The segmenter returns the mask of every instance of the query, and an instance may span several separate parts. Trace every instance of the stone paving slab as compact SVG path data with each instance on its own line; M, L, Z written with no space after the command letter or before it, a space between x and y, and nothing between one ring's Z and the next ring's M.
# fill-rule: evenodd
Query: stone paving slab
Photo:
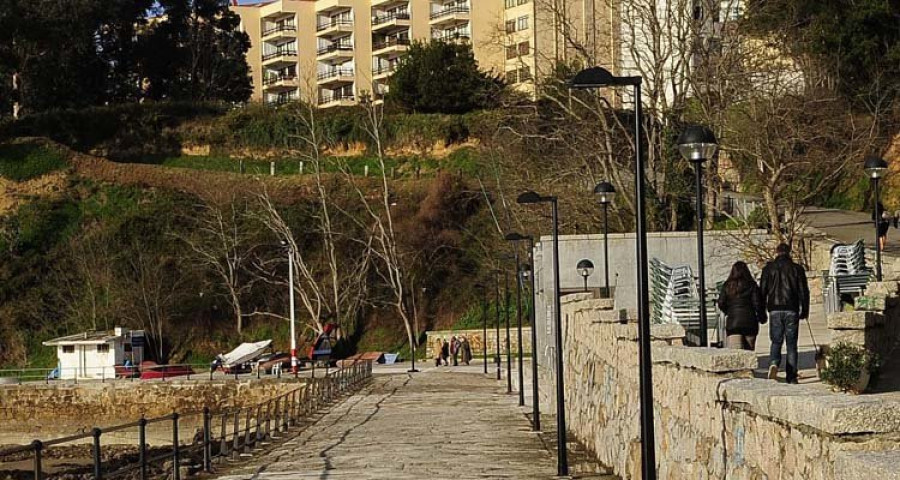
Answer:
M220 478L224 480L339 479L414 479L437 478L472 479L546 479L555 477L556 463L554 454L531 429L527 419L516 406L516 397L507 395L496 381L479 374L457 373L450 370L427 369L422 373L377 376L361 391L336 405L317 422L294 439L276 448L263 457Z

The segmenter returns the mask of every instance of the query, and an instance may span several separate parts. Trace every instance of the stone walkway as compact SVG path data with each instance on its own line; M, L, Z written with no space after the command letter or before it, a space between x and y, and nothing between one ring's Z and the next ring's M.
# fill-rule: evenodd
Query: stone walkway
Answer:
M343 400L298 436L251 463L219 478L230 480L333 479L417 479L440 478L465 479L549 479L556 474L556 459L550 446L531 430L529 422L517 405L517 396L505 394L505 384L476 373L458 373L449 368L425 368L422 373L377 376L360 392Z

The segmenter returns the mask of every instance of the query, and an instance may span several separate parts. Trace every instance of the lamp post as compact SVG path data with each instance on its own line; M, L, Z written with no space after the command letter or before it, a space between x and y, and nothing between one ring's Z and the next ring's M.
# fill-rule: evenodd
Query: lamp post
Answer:
M702 178L702 171L705 161L714 155L718 147L716 137L711 130L703 126L689 126L681 134L678 139L679 151L684 159L692 163L695 173L696 216L697 232L698 268L700 309L699 314L700 323L699 342L702 347L707 347L708 328L705 281L704 232L704 218Z
M532 423L533 431L541 431L540 420L539 396L537 332L535 318L535 300L536 296L535 281L535 276L533 271L532 264L524 264L522 270L523 282L525 277L529 277L531 284L531 297L532 301L530 311L531 340L532 362L532 387L533 403L532 407L533 421ZM533 240L529 235L528 239L529 243L530 260L533 262Z
M649 293L649 282L645 193L645 166L642 150L642 105L641 86L642 80L640 76L618 77L602 67L593 67L581 71L572 78L569 83L570 87L576 89L596 89L604 87L627 86L633 87L635 107L634 117L635 127L635 192L637 291L638 296L637 311L639 321L640 417L641 424L642 472L642 480L656 480L656 472L652 393L652 369L650 344Z
M515 248L516 278L516 302L517 324L517 368L518 382L519 406L524 406L524 387L522 333L522 290L524 289L519 252L519 241L523 240L525 237L517 233L513 232L505 236L505 240L514 242Z
M588 292L588 278L592 273L594 269L594 265L590 260L586 259L582 259L577 263L576 268L580 276L582 276L584 284L584 292Z
M876 256L875 260L876 266L876 280L881 282L882 278L881 244L880 245L879 226L880 216L883 212L879 212L880 195L879 188L880 179L884 177L887 172L888 164L884 159L872 156L865 159L864 169L868 178L870 178L874 189L873 213L875 232L875 248Z
M558 207L557 196L542 196L531 190L518 195L517 202L521 204L551 203L553 250L553 269L554 303L555 337L556 363L556 394L557 428L558 476L568 476L568 469L566 439L565 400L562 349L562 338L560 294L558 220Z
M483 330L483 335L482 339L484 363L483 367L485 376L488 372L487 335L487 298L486 300L487 293L487 289L485 285L479 283L475 285L475 288L481 292L481 314Z
M496 376L497 381L501 380L501 362L500 329L500 304L499 281L500 271L498 268L495 272L495 331L496 344L495 357L495 361L497 369Z
M288 263L289 291L289 306L290 310L289 314L290 322L290 338L291 373L296 377L298 373L298 365L297 352L296 337L295 304L293 286L294 286L293 273L293 248L289 246L288 242L283 240L281 243L282 247L286 249Z
M507 376L507 394L513 393L512 392L511 359L510 332L510 311L509 313L510 300L509 271L503 269L504 285L503 305L504 311L505 335L505 341ZM508 260L511 258L504 256L504 260Z
M608 231L608 208L616 192L614 186L608 182L604 181L597 184L594 189L594 193L599 196L599 203L601 204L603 212L603 222L604 226L603 230L604 248L604 283L603 298L608 298L611 296L609 279Z

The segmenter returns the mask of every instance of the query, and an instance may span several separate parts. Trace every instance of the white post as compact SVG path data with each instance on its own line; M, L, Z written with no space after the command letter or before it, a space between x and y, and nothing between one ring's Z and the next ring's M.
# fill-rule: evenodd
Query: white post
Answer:
M368 177L369 171L369 167L370 166L366 165L364 167L364 176L367 177Z
M293 272L292 249L288 248L289 275L289 289L290 319L290 330L291 340L290 344L291 352L291 370L293 374L297 374L298 358L297 360L295 325L295 305L293 287L294 283L293 276Z
M275 176L276 166L275 162L271 160L270 165L270 174L271 176Z

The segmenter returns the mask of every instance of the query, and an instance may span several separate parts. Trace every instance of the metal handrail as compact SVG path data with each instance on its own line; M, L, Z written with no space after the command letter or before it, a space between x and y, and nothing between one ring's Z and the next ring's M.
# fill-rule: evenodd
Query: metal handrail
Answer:
M279 49L274 52L269 53L262 56L262 61L266 61L280 56L294 56L298 55L296 48L288 48L286 49Z
M286 23L281 25L280 25L264 30L262 34L263 37L267 36L273 33L288 31L296 31L296 25L292 23Z
M283 81L295 80L298 77L295 75L274 75L265 77L263 81L263 85L266 86Z
M470 40L471 36L470 32L453 32L455 33L435 36L434 35L433 40L441 41L446 42L456 40Z
M335 27L340 26L353 26L353 21L348 19L334 19L330 21L318 24L317 27L317 31L321 31L326 29Z
M389 65L373 68L373 75L380 75L380 74L392 72L396 70L398 66L397 64L393 64Z
M374 26L394 20L407 20L411 19L409 11L403 11L401 12L396 12L386 15L377 15L372 17L372 26Z
M440 17L456 13L469 13L471 9L467 6L453 6L455 7L444 8L446 9L436 11L431 13L430 18L432 20Z
M391 37L373 44L373 51L375 51L393 46L399 45L403 45L408 46L411 42L409 38L403 37Z
M319 98L318 105L322 105L336 101L346 100L353 101L355 97L352 95L330 95L324 96Z
M349 43L334 43L317 49L317 55L321 55L332 52L337 51L353 51L353 45Z
M317 74L317 80L322 80L334 77L343 76L350 76L354 75L354 70L351 68L333 68L326 70L322 71Z
M42 463L45 448L88 438L92 439L93 475L95 479L117 476L140 469L139 479L148 479L148 465L171 459L172 468L171 479L180 480L181 455L202 451L202 466L204 471L211 473L213 458L239 459L238 451L272 437L272 433L288 433L291 427L298 425L300 418L321 408L342 394L355 390L372 376L372 361L359 361L329 373L323 378L311 378L302 386L254 405L225 409L214 413L208 405L197 411L171 414L148 419L143 417L136 421L104 428L94 428L89 432L43 441L35 439L31 444L0 450L0 458L32 451L34 480L42 480L44 475ZM136 463L128 464L112 471L104 472L102 457L102 435L138 427L138 446L139 457ZM172 450L149 456L145 430L148 425L162 422L172 422ZM196 437L185 444L186 437L179 436L179 419L192 415L202 415L202 442L196 441ZM220 435L213 437L213 425L221 425Z

